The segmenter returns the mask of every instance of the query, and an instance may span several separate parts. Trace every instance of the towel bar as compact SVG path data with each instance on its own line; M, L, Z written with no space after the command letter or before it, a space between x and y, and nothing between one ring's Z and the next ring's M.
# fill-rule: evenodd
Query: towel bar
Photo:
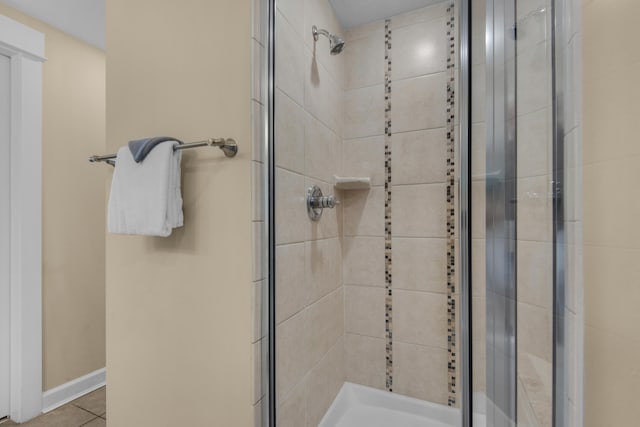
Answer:
M234 139L230 138L210 138L206 140L182 144L174 146L174 151L182 150L207 146L220 148L224 153L226 157L234 157L238 151L238 146ZM109 154L100 156L96 155L89 157L88 161L92 163L99 162L105 162L115 167L116 154Z

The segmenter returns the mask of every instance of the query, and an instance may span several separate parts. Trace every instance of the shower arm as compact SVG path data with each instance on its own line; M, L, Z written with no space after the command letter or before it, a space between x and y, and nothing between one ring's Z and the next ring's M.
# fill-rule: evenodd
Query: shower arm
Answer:
M314 41L318 41L319 35L323 35L328 38L330 39L330 34L327 30L323 29L319 29L314 25L313 24L312 30Z

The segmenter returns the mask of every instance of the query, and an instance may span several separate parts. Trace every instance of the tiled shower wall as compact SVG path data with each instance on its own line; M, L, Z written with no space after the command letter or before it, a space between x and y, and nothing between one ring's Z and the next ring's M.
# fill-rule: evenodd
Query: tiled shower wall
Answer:
M277 4L276 27L276 74L275 78L276 130L275 151L276 171L276 352L278 421L281 426L317 426L344 381L344 302L342 280L341 208L325 210L320 222L312 222L306 214L305 189L314 184L320 186L325 194L333 194L333 176L340 172L343 119L344 55L330 56L327 38L322 37L314 44L311 29L313 25L338 34L344 33L327 0L279 0Z
M447 190L454 191L447 172L454 162L452 149L453 123L447 128L447 84L453 80L453 68L447 73L447 59L452 60L454 43L447 34L453 13L450 2L443 2L429 7L352 29L346 33L345 114L343 149L343 174L347 176L366 176L372 178L371 190L342 191L343 206L343 270L345 309L345 336L346 380L443 404L456 404L455 375L455 326L452 332L453 348L448 347L448 316L455 316L455 305L448 315L448 298L455 299L455 275L447 276L448 251L453 252L453 236L448 234L448 227L457 221L447 205ZM447 368L451 362L451 377Z

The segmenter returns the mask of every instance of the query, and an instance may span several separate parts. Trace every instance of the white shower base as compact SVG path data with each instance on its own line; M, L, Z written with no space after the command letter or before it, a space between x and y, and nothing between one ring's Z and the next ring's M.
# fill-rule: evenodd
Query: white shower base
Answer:
M451 427L460 427L461 414L459 409L420 400L351 383L344 383L340 391L318 427Z

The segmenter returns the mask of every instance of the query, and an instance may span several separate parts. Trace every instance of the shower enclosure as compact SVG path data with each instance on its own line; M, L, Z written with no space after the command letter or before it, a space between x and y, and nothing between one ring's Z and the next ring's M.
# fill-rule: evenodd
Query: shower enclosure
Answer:
M268 160L269 287L264 297L268 304L269 326L263 376L268 387L264 426L556 426L571 425L565 410L568 403L565 316L566 202L564 196L565 169L563 83L567 75L561 51L563 11L550 0L473 0L366 2L358 0L277 0L269 3Z

